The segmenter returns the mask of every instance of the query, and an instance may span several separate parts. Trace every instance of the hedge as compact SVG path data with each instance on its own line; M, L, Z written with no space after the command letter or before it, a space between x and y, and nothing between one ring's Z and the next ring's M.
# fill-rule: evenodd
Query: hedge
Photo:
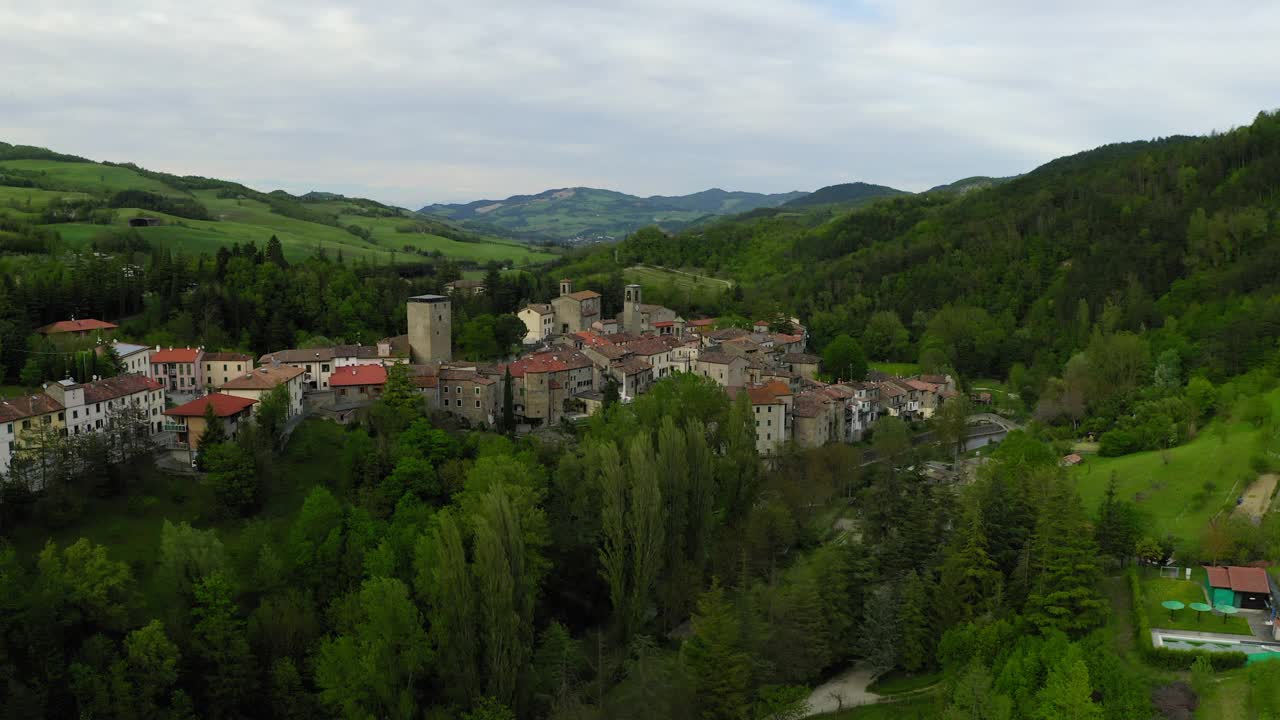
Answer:
M1147 614L1140 580L1136 568L1130 567L1128 573L1132 599L1133 620L1139 648L1144 660L1156 667L1168 670L1189 670L1196 659L1202 656L1207 658L1215 671L1219 671L1243 667L1247 661L1247 655L1242 652L1217 652L1205 650L1177 650L1165 647L1155 647L1152 642L1150 621Z

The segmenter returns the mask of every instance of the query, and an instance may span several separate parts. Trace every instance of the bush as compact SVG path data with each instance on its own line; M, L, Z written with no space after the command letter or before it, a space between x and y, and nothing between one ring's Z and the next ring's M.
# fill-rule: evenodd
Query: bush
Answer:
M1137 451L1140 447L1139 439L1132 432L1117 429L1103 433L1100 439L1099 455L1109 457L1124 455Z

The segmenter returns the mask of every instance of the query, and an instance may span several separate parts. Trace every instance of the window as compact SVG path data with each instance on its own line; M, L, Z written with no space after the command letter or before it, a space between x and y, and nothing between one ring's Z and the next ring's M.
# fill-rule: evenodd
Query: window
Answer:
M761 408L758 406L754 408L755 413L758 414L760 413Z
M324 372L329 372L330 368L329 364L326 363L321 365L321 371Z
M460 399L456 400L456 405L457 407L461 407L462 405L462 401L463 400Z
M223 368L224 372L228 370L228 366L227 364L223 364Z
M65 419L65 412L59 412L58 415L58 420L60 421L64 421Z
M767 433L766 438L767 440L771 440L771 433Z
M480 400L476 400L475 402L475 406L478 410L481 406L481 402Z
M456 394L461 394L462 390L461 386L456 386L455 389Z
M30 427L30 420L23 420L22 423L22 429L29 429Z
M9 423L7 427L7 431L11 434L13 433L13 423Z
M95 427L97 428L101 428L103 423L101 419L100 419L96 421L95 422Z
M95 406L95 412L101 412L101 403L97 403Z
M449 393L449 389L448 386L443 386L442 390L444 394L448 394Z
M74 419L78 419L78 410L73 410L72 417Z
M479 387L475 387L477 388L474 388L474 394L478 396L479 395L481 394L481 390Z

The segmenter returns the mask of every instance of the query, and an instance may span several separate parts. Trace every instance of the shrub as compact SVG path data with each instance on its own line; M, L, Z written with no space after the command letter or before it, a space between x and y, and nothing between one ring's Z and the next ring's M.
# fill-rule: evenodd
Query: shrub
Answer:
M1100 439L1099 455L1110 457L1128 454L1140 449L1139 439L1132 433L1126 430L1116 429L1103 433Z

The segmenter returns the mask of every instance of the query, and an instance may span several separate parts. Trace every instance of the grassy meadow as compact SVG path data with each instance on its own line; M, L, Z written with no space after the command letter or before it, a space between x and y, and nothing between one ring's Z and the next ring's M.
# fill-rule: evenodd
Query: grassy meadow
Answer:
M658 287L669 286L674 290L684 292L702 291L719 292L732 288L732 281L712 277L701 274L697 270L680 271L645 265L636 265L625 270L623 274L625 280L629 283L639 284L643 287Z
M346 258L382 263L418 261L417 252L437 252L450 259L483 263L496 261L521 267L553 260L555 254L513 241L479 235L476 242L463 242L436 234L396 232L396 227L413 219L409 217L369 217L348 213L360 205L352 201L331 200L303 203L307 208L336 217L341 227L289 217L272 211L268 204L250 198L220 198L218 188L186 192L128 168L51 160L17 160L0 162L0 168L39 174L40 182L55 189L43 189L0 186L0 212L35 221L51 199L101 197L126 189L143 190L167 196L195 198L207 208L214 221L193 220L137 208L118 208L115 222L109 226L80 223L60 223L51 226L70 248L86 247L95 237L127 226L129 218L141 215L160 218L164 225L136 229L153 245L193 253L213 253L223 246L248 242L264 245L273 234L279 239L288 258L302 259L322 248L333 255L340 250ZM358 225L372 232L368 240L346 231L347 225Z

